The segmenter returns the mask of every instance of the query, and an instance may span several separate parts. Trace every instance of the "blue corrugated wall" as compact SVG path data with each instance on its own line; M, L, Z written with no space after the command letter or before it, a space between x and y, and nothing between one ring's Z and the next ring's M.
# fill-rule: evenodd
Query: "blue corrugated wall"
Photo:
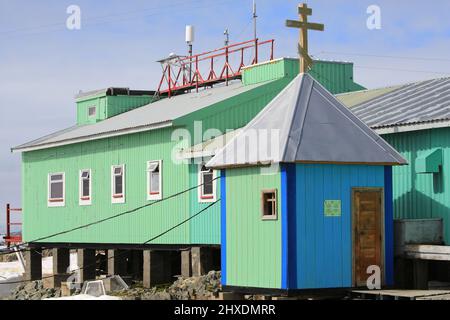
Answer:
M306 164L298 164L293 167L285 166L283 171L287 173L284 181L286 196L289 202L283 209L288 212L288 218L284 223L289 224L282 229L289 234L284 238L283 245L288 247L284 251L287 256L283 258L283 270L289 274L283 277L285 288L296 289L335 288L352 286L352 236L351 213L351 192L353 187L370 187L385 188L385 179L389 179L389 170L381 166ZM392 277L391 249L393 245L391 235L392 213L390 200L393 195L385 195L386 233L385 239L386 249L386 279L389 284ZM323 211L324 200L341 200L342 206L342 217L325 217ZM388 183L386 192L391 192Z

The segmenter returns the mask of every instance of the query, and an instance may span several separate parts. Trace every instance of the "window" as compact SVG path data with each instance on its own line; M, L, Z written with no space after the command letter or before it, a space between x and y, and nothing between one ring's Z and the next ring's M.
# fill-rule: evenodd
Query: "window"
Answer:
M215 201L216 197L215 192L216 194L216 187L215 180L216 176L214 171L205 167L205 165L201 165L199 168L199 176L198 180L199 188L199 202L211 202Z
M113 166L112 169L112 203L125 203L125 167L124 165L120 165L118 166Z
M277 191L275 190L263 190L262 193L261 199L262 205L262 219L265 220L276 220L277 218Z
M80 205L90 205L92 204L91 185L91 171L90 169L88 170L82 170L80 171L79 184L79 201Z
M162 199L162 161L149 161L147 164L147 200L158 200Z
M65 205L65 173L56 173L54 174L48 174L48 207L57 207Z
M95 117L96 115L96 106L92 106L88 108L88 116L91 117Z

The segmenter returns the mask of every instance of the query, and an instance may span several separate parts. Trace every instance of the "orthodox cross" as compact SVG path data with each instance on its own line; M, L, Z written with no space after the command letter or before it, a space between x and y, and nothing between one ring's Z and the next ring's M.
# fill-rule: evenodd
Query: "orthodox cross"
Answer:
M311 67L313 63L311 58L308 53L308 30L324 31L324 25L316 23L308 23L308 16L312 15L312 9L307 6L307 4L299 4L298 9L299 17L299 21L293 20L286 20L286 26L300 29L300 37L298 46L298 50L300 63L300 73L306 73Z

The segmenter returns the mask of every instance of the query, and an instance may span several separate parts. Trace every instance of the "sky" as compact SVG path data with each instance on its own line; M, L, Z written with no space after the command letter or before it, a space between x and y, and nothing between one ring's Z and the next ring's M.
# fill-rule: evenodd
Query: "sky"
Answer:
M75 124L76 118L74 95L79 92L114 86L151 90L156 88L161 76L161 66L155 62L172 52L185 54L184 29L187 24L194 25L196 30L194 46L195 53L223 46L223 30L229 28L231 42L244 41L253 38L252 15L252 0L130 0L126 1L114 0L0 0L0 182L0 234L4 229L4 209L7 202L16 207L21 207L21 177L20 154L11 154L9 148ZM355 62L355 81L369 88L374 88L427 79L450 76L450 18L450 0L434 0L429 5L417 0L306 0L314 12L309 21L325 23L325 32L310 32L310 52L315 58ZM258 14L258 38L263 39L275 39L275 57L295 57L299 31L284 27L285 19L297 19L297 0L257 0ZM66 27L67 9L71 5L77 5L81 10L81 30L70 30ZM373 4L380 8L381 28L372 30L367 27L367 8Z

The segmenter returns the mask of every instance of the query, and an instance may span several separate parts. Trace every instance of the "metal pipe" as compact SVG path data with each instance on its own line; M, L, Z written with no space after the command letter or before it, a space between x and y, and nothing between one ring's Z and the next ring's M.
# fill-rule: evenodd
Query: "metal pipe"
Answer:
M11 234L10 225L10 204L7 204L6 207L6 238L10 238ZM10 242L7 242L8 249L10 246Z

